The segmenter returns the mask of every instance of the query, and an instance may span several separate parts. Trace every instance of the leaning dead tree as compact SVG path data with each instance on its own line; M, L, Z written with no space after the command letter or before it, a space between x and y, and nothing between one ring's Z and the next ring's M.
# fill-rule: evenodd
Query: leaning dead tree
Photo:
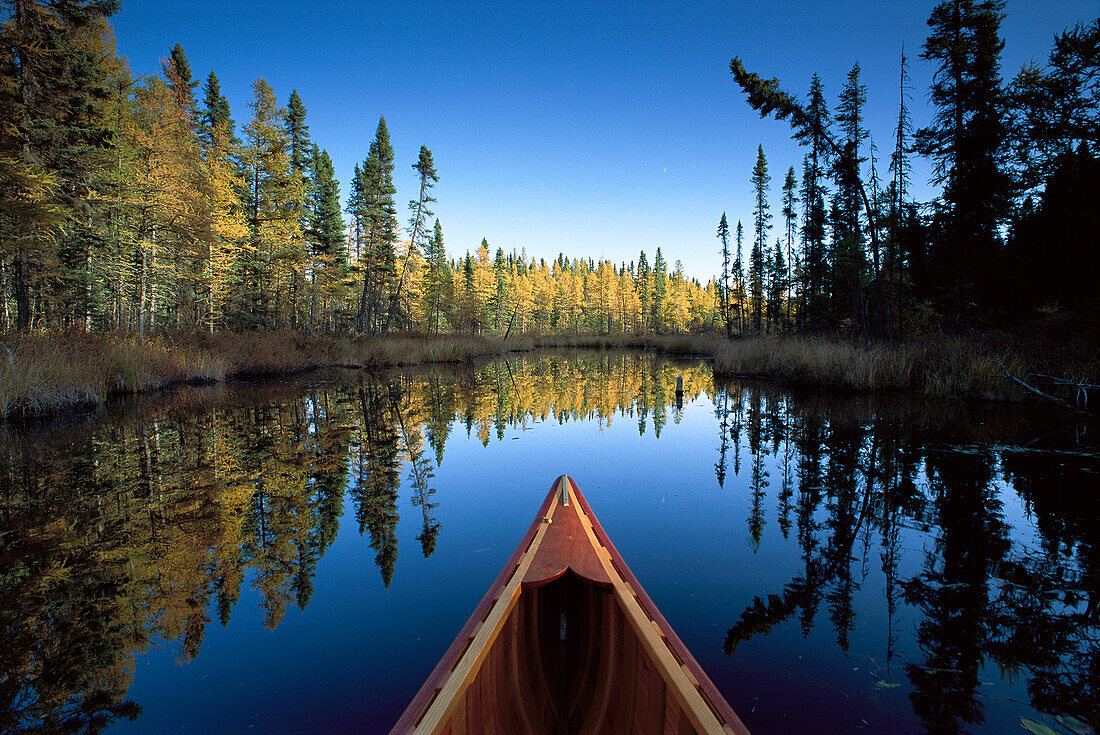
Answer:
M1076 405L1065 400L1044 392L1011 374L1003 362L989 358L981 358L988 362L998 365L1003 371L1003 376L1026 392L1074 412L1088 415L1087 400L1089 390L1100 390L1100 385L1072 381L1040 374L1029 374L1028 377L1035 377L1047 379L1058 385L1071 387L1076 389L1075 401Z

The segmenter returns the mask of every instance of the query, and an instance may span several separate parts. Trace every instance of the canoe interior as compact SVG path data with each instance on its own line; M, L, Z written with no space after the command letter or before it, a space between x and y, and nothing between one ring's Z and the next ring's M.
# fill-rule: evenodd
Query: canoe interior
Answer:
M474 680L469 685L448 719L435 731L441 735L464 735L476 733L529 733L553 735L620 733L684 735L697 732L645 651L609 587L592 583L569 572L549 584L524 590Z
M390 735L467 733L513 735L594 735L606 733L748 735L748 731L665 620L618 553L572 479L563 475L556 480L522 541L393 729Z

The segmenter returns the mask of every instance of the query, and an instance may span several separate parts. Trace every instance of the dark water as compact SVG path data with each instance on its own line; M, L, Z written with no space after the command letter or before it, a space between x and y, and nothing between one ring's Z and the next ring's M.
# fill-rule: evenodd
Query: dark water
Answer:
M0 729L6 733L386 732L461 626L526 529L553 479L569 472L655 602L755 735L786 732L1009 733L1044 725L1059 733L1091 732L1100 722L1100 454L1084 425L1032 409L886 397L796 395L759 383L715 386L704 363L607 354L564 358L515 358L470 371L316 377L286 384L198 390L111 410L93 421L8 430L0 440ZM687 391L678 409L673 388L682 373Z

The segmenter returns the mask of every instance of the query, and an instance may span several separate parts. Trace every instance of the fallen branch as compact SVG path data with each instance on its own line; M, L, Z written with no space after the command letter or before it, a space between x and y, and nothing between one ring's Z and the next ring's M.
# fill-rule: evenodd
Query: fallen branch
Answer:
M1029 377L1043 378L1051 381L1058 385L1068 386L1076 389L1076 400L1078 407L1087 412L1088 391L1100 391L1100 384L1067 380L1062 378L1034 373L1030 373Z
M1004 377L1024 390L1039 397L1076 413L1087 413L1087 412L1069 403L1069 402L1043 392L1012 375L1007 368L1002 362L988 358L980 358L986 361L993 363L1001 367Z

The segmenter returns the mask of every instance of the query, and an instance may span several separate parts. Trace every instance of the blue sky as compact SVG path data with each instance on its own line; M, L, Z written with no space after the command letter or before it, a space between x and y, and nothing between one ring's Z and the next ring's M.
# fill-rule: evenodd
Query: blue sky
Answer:
M852 64L859 61L868 90L867 125L886 159L898 103L897 72L902 44L911 58L913 119L918 128L930 121L926 95L934 67L918 58L933 2L750 2L702 3L284 2L125 0L113 21L119 49L136 75L159 73L159 61L176 42L183 44L197 79L215 70L239 128L248 118L252 81L264 76L283 103L296 88L307 109L312 139L331 153L345 195L354 165L365 158L380 115L385 115L397 158L395 177L403 221L416 184L412 167L421 143L431 148L440 177L436 208L451 257L475 248L480 241L550 259L559 253L631 262L643 248L651 261L658 245L670 263L681 259L687 274L705 281L720 268L714 232L721 212L748 225L752 216L749 177L761 144L772 174L772 211L778 217L780 185L789 165L800 171L801 156L784 123L761 119L748 106L727 71L731 56L741 56L747 67L803 95L814 71L821 76L832 105ZM1007 79L1029 60L1045 61L1056 32L1097 17L1097 0L1008 1L1002 73ZM916 196L933 197L925 162L915 161Z

